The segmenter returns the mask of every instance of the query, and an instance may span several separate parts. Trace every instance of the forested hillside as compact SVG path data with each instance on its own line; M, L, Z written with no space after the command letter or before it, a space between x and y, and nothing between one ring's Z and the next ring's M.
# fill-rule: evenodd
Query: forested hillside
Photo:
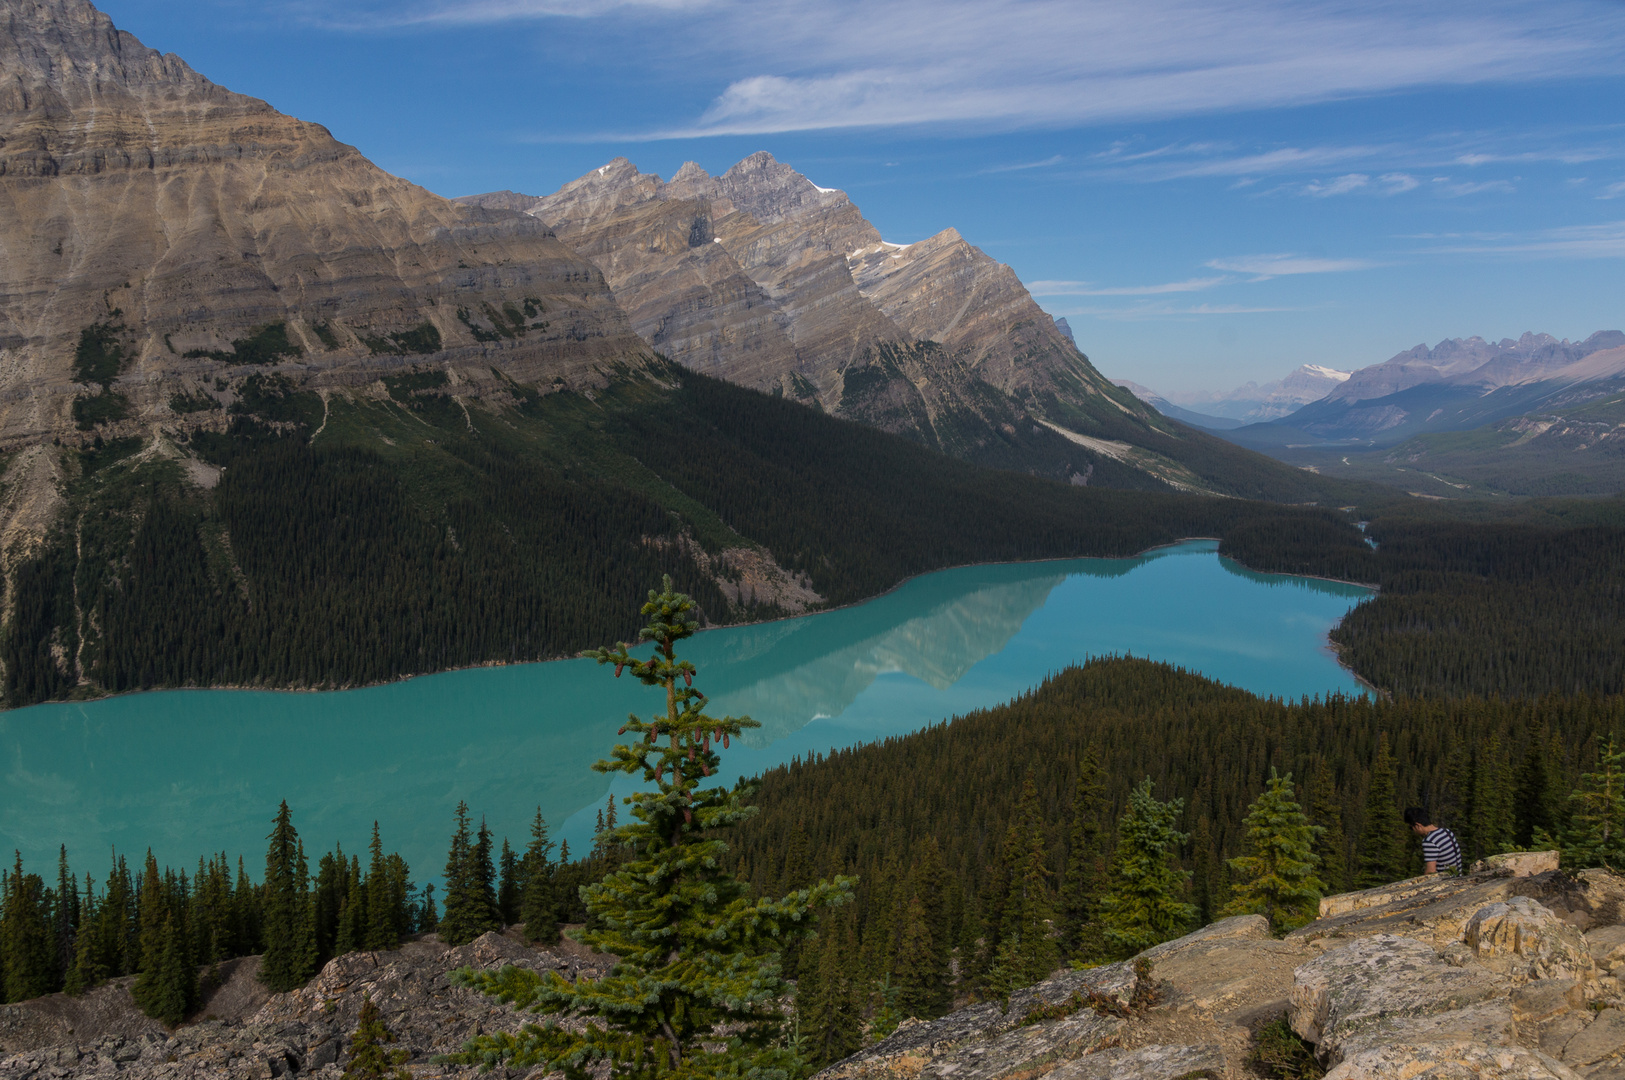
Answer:
M1625 697L1584 696L1513 701L1345 699L1292 703L1263 699L1160 664L1119 658L1071 668L1008 705L971 714L908 736L798 762L767 772L755 801L761 813L741 830L734 852L741 873L771 895L838 873L860 875L857 904L832 919L815 954L799 958L804 993L831 994L822 981L842 971L840 990L864 1015L896 1018L947 1008L929 989L957 961L956 992L998 993L1016 910L1037 896L1056 929L1054 960L1110 955L1099 934L1100 906L1123 856L1121 828L1133 788L1150 778L1153 796L1170 814L1173 865L1190 875L1187 891L1175 875L1169 900L1194 907L1168 937L1218 916L1238 878L1226 861L1244 854L1243 818L1275 769L1295 780L1298 801L1325 833L1314 843L1326 894L1419 874L1421 859L1398 815L1405 805L1425 806L1458 833L1468 859L1573 837L1584 828L1582 797L1609 773L1618 784L1621 759L1599 768L1604 742L1625 723Z
M815 603L844 604L877 594L915 573L974 562L1133 553L1186 536L1251 535L1243 558L1256 569L1303 568L1330 576L1369 577L1369 556L1345 516L1331 510L1070 485L970 465L849 421L668 366L663 384L631 374L593 396L509 385L514 408L499 411L453 398L445 371L422 369L384 378L385 399L309 393L279 375L250 376L217 427L185 438L123 439L66 451L68 508L42 548L12 575L11 618L0 643L6 705L151 687L198 685L343 686L462 666L557 657L628 632L645 583L670 572L716 623L802 610L759 581L747 589L739 555L773 566L778 581L812 589ZM1287 497L1347 494L1302 472L1304 486ZM1308 537L1284 563L1270 537ZM1145 475L1121 466L1123 483L1143 484Z
M1532 696L1556 693L1625 693L1625 526L1618 521L1625 501L1616 499L1590 504L1559 504L1571 521L1524 507L1501 521L1460 521L1399 507L1374 516L1367 531L1379 547L1373 564L1380 595L1354 609L1331 634L1344 662L1368 681L1394 694Z

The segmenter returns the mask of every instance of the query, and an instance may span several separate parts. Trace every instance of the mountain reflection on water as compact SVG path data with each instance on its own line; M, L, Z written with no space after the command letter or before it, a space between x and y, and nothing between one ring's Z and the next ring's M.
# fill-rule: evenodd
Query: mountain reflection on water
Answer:
M254 867L278 801L287 799L312 857L338 840L359 853L377 819L387 847L400 850L420 881L438 878L458 800L521 847L536 806L579 852L611 782L589 766L605 754L629 711L646 714L660 704L660 695L587 660L456 671L367 689L328 693L191 690L147 693L87 703L41 705L0 715L0 844L20 849L31 869L48 870L63 842L75 867L101 875L109 844L135 859L150 845L161 862L184 867L211 850L245 855ZM723 783L805 755L912 731L957 714L1007 701L1069 664L1112 652L1163 659L1261 693L1291 696L1360 690L1324 647L1326 630L1368 591L1337 583L1254 574L1217 557L1214 542L1191 542L1133 558L966 567L918 578L867 604L792 620L707 631L685 645L715 714L750 715L763 726L724 757Z

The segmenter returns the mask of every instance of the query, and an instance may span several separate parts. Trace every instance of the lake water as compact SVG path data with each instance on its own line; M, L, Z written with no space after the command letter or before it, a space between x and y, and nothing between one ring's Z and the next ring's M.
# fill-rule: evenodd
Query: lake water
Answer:
M400 850L420 882L440 878L459 799L522 850L536 807L577 852L584 852L611 781L588 766L606 754L629 711L655 711L664 695L589 661L572 660L445 673L366 689L327 693L192 690L143 693L87 703L42 705L0 714L0 844L20 850L29 868L53 880L58 843L66 843L74 869L104 878L111 845L137 863L150 845L161 862L185 869L208 851L243 855L257 878L277 802L287 799L312 861L336 842L363 856L373 820L381 821L386 850ZM1257 693L1291 698L1363 691L1326 648L1326 632L1370 591L1341 583L1254 573L1218 556L1215 541L1191 541L1131 559L1094 559L962 568L924 576L866 604L797 619L703 632L678 649L700 669L694 684L712 697L711 713L753 716L763 727L723 756L723 782L808 754L905 733L963 712L1008 701L1069 664L1111 653L1168 661Z

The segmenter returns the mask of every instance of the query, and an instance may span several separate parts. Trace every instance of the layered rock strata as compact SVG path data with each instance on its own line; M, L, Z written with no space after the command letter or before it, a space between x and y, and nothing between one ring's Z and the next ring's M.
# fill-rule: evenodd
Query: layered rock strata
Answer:
M563 240L598 264L647 344L695 370L801 400L973 459L995 452L1012 438L1052 438L1038 420L1080 427L1074 410L1114 409L1148 425L1157 415L1101 377L1061 328L1038 307L1011 269L970 245L953 228L911 245L889 244L843 192L821 188L768 153L756 153L715 178L690 161L666 182L619 157L548 196L529 200L507 191L462 200L483 207L518 208L549 223Z
M219 394L248 372L274 370L319 386L366 386L383 371L422 362L455 367L463 396L502 396L505 383L491 368L523 383L547 386L599 383L607 366L647 355L598 272L531 215L455 204L384 172L322 128L215 85L178 58L147 48L85 0L0 0L0 450L43 441L87 438L88 418L109 435L159 422L183 427L201 420L169 407L175 395Z

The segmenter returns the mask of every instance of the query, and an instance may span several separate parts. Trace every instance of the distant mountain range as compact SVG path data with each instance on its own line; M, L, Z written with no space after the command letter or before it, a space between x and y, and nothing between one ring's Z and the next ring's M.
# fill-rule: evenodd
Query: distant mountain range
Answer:
M1328 475L1379 481L1443 498L1469 494L1595 494L1625 490L1625 430L1618 398L1625 389L1625 332L1600 331L1577 343L1533 332L1492 343L1478 337L1445 340L1430 349L1424 344L1351 374L1321 398L1273 421L1229 428L1207 425L1225 438Z
M1173 404L1194 414L1236 422L1223 427L1235 427L1250 423L1265 422L1289 415L1303 406L1323 398L1349 379L1352 373L1306 363L1282 379L1261 385L1251 382L1227 393L1172 393L1166 397Z
M1317 443L1377 446L1392 445L1422 433L1466 430L1556 404L1589 400L1606 395L1625 375L1625 333L1601 330L1579 343L1527 332L1520 338L1491 343L1479 337L1446 340L1431 349L1421 344L1378 365L1359 369L1322 397L1271 423L1257 424L1228 433L1227 437L1242 444L1263 447Z

